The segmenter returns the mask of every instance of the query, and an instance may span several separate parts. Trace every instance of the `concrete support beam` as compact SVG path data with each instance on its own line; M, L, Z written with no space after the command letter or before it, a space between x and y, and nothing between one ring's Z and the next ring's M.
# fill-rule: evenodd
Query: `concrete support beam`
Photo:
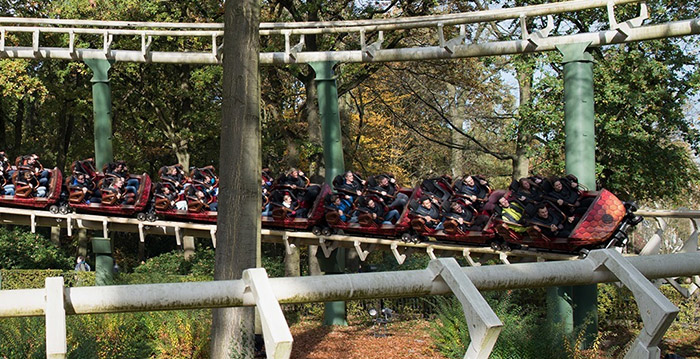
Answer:
M471 342L465 354L464 359L487 359L491 352L501 331L503 324L471 281L464 273L455 258L441 258L430 261L428 268L433 274L435 279L443 281L460 301L467 321Z
M605 268L617 277L626 286L631 290L638 305L644 326L632 347L625 357L627 359L658 359L661 355L658 345L666 331L671 325L679 311L644 275L620 254L613 249L592 251L588 257L598 265L598 270Z
M195 254L195 238L192 236L184 236L183 239L183 245L184 257L187 261L188 260Z
M293 339L287 323L281 308L275 296L274 292L264 268L247 269L243 273L243 280L246 286L246 290L251 292L255 300L257 311L260 317L267 356L268 358L281 359L289 359L291 352Z

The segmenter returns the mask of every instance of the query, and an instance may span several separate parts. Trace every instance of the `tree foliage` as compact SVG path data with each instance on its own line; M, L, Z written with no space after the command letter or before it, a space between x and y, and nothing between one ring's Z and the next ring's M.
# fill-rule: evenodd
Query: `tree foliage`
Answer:
M11 230L4 228L0 228L0 268L5 269L70 269L72 261L63 251L58 248L46 238L40 235L27 232L19 229Z

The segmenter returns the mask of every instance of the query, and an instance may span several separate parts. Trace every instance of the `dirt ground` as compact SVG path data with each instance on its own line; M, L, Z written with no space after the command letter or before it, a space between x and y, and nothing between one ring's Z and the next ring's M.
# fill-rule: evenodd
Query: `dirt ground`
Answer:
M385 337L375 337L375 329L368 326L357 325L344 327L339 326L325 327L316 322L302 322L294 325L290 328L294 339L294 343L291 358L298 359L391 359L395 358L408 359L444 359L444 357L432 347L432 339L428 333L428 323L424 321L404 321L390 324Z

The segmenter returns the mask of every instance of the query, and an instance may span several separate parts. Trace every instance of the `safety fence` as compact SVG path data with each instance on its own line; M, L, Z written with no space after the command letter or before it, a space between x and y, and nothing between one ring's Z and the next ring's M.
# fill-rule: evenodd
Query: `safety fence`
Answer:
M242 280L138 285L65 288L61 277L46 279L46 287L42 289L0 290L0 317L46 316L47 358L64 358L67 352L65 315L246 306L257 306L263 327L266 351L269 358L289 358L293 340L280 305L285 304L426 296L453 293L461 302L469 328L471 340L466 358L487 358L503 325L479 291L588 284L610 282L620 282L631 290L637 302L644 327L628 354L628 358L658 358L660 354L658 344L678 313L677 309L649 279L688 277L700 274L700 252L628 257L624 257L614 249L591 251L584 260L524 263L461 268L454 258L440 258L431 261L426 269L395 272L383 272L302 277L268 278L263 268L245 270Z

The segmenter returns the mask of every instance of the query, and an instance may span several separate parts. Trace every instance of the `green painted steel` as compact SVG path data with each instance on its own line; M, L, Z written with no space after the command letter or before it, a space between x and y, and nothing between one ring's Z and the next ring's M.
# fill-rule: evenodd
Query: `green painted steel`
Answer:
M113 60L87 59L83 61L89 66L93 73L92 82L93 100L94 124L95 158L97 169L101 170L104 164L108 163L113 161L112 130L111 87L108 72L114 62Z
M574 332L573 313L573 286L559 286L557 287L551 287L547 288L547 317L548 321L556 326L562 326L561 329L557 327L557 330L570 335Z
M325 182L331 185L333 178L345 172L342 144L342 139L338 103L337 83L333 71L333 66L337 63L330 61L308 63L315 72L315 79L318 96L319 111L321 120L322 138L324 154L325 172ZM325 258L319 250L319 263L323 271L328 274L335 274L344 273L345 265L345 250L340 248L335 250L329 258ZM324 313L324 325L347 325L345 302L341 301L326 302Z
M330 185L334 177L343 173L345 169L344 164L341 129L338 105L338 97L336 79L333 72L333 67L336 62L329 61L325 62L311 62L310 65L314 70L316 75L315 80L317 89L319 109L321 119L322 137L325 167L325 181Z
M590 53L586 51L590 42L556 46L563 55L564 78L565 121L566 149L566 172L577 176L581 185L592 190L596 190L595 171L595 123L593 77L593 58ZM589 347L593 342L597 334L597 285L572 287L573 322L574 330L585 332L583 347Z
M113 273L114 263L112 256L112 244L110 238L94 237L92 241L93 252L96 254L95 271L96 285L100 286L105 285L110 285L114 283Z

